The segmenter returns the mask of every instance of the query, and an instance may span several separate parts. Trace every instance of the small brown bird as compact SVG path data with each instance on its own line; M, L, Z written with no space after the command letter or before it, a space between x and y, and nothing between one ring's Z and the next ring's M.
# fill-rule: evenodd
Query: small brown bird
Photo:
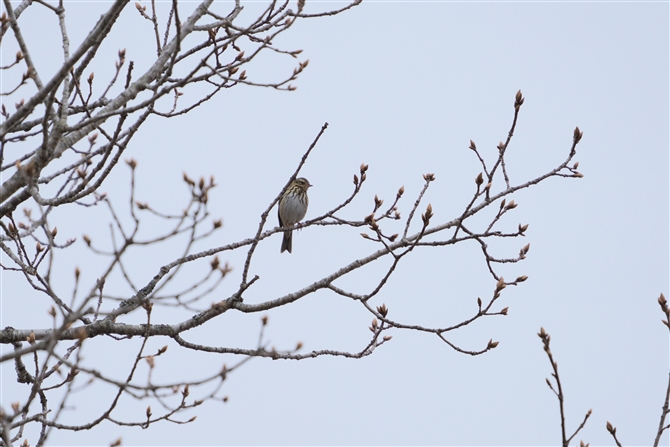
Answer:
M295 179L289 186L279 201L278 211L279 225L283 227L291 227L300 221L305 217L309 202L307 194L308 188L312 186L307 179L301 177ZM281 247L281 252L287 251L292 253L292 229L290 230L285 230Z

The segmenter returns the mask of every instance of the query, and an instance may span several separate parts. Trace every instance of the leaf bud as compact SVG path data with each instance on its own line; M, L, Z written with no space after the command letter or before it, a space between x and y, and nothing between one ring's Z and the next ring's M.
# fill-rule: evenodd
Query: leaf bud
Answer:
M515 103L514 107L518 109L524 102L525 98L523 98L521 91L522 90L519 90L516 95L515 99Z

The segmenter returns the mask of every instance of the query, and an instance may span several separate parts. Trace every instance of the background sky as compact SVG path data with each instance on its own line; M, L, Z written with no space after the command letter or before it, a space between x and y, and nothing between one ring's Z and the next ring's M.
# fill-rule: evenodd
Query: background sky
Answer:
M259 216L286 181L325 121L330 125L301 173L311 181L309 219L331 208L349 194L361 161L370 165L365 189L344 217L359 219L369 213L376 193L389 204L401 184L407 189L400 210L406 216L429 171L437 176L424 200L433 204L436 223L455 218L471 197L480 165L468 147L470 138L491 161L510 127L515 93L520 89L526 98L506 162L513 182L521 183L554 168L567 157L576 125L585 133L576 155L583 179L551 179L512 197L519 205L501 224L511 231L520 223L530 223L526 238L492 244L495 254L511 258L529 241L532 246L526 261L500 270L506 278L529 275L527 283L504 290L498 308L509 306L509 316L485 319L450 338L465 349L482 350L490 338L501 345L478 358L457 353L432 335L392 330L393 340L362 360L323 357L299 362L255 359L230 375L224 386L228 403L208 402L196 410L197 420L189 425L160 424L147 430L120 428L107 423L91 431L54 433L50 445L107 444L122 435L124 445L331 444L554 445L560 444L559 402L544 382L552 370L536 334L542 326L550 333L566 399L567 427L571 434L590 408L594 413L574 444L612 445L604 423L611 421L623 445L650 445L655 436L668 378L668 337L656 299L662 291L668 297L668 3L659 2L599 3L591 2L367 2L337 17L301 21L274 43L286 49L304 49L300 60L311 60L292 93L245 87L227 90L183 118L148 120L125 154L138 160L137 199L166 212L178 213L188 198L181 175L215 177L219 186L210 193L211 211L223 219L224 229L197 249L212 248L254 235ZM444 326L456 323L474 313L477 297L488 298L495 289L478 246L473 243L447 248L418 250L405 261L373 304L387 304L392 318L409 323ZM295 234L293 255L279 254L279 234L260 246L252 273L262 277L245 298L254 304L300 288L377 248L352 229L314 227ZM370 315L350 301L323 291L269 313L268 340L282 350L302 341L306 349L361 350L368 341ZM64 294L71 290L74 265L81 266L83 281L94 281L105 266L84 249L83 232L104 245L109 238L109 216L104 209L80 209L53 214L61 235L80 239L61 259L56 276ZM2 273L2 326L49 328L48 301L25 287L22 278ZM148 351L168 343L168 352L157 360L155 381L203 377L236 360L211 354L189 352L159 338ZM238 315L228 312L185 336L187 340L215 346L254 347L261 315ZM127 58L145 67L154 53L151 29L130 5L103 47L111 66L119 48L127 48ZM136 340L120 345L94 339L83 350L87 363L121 378L135 355ZM162 265L180 257L180 245L132 252L131 273L137 284L146 284ZM107 3L67 3L71 41L79 43ZM246 68L252 80L277 80L289 73L297 61L267 56ZM32 39L37 64L49 72L59 61L58 41L38 40L41 16L35 12ZM120 165L102 187L122 211L127 198L129 169ZM339 284L359 294L368 291L389 261L380 261ZM244 253L220 256L234 268L230 278L203 305L227 297L238 286ZM65 421L82 421L108 402L100 395L83 395ZM10 363L2 366L2 405L23 398ZM147 403L123 405L125 419L142 419ZM341 7L343 3L307 1L312 11ZM160 311L161 321L172 323L185 319L183 313ZM266 3L243 2L247 18ZM149 237L161 228L149 220L142 233ZM215 11L225 15L232 3L215 2ZM110 71L101 66L95 78L108 79ZM107 282L110 289L128 295L127 288ZM15 49L3 41L3 52L13 56Z

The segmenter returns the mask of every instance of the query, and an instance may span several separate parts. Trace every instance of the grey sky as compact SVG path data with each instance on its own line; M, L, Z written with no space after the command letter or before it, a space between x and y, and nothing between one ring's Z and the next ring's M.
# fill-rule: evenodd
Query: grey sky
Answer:
M299 60L311 60L292 93L242 87L228 90L181 119L150 119L125 155L138 160L137 198L167 212L178 212L187 195L180 175L215 177L219 185L210 196L213 212L223 218L225 228L199 250L253 236L261 212L276 195L325 121L330 125L302 172L313 185L307 218L331 208L348 194L361 161L370 165L368 182L359 201L344 215L358 219L369 213L374 195L391 202L401 184L407 191L401 210L405 215L423 183L422 173L437 175L426 197L441 222L457 216L471 196L480 166L468 147L470 138L491 158L510 128L515 93L520 88L526 98L507 161L512 182L521 183L556 166L567 157L575 125L585 133L577 154L583 179L553 179L513 196L519 207L502 222L505 229L529 222L527 238L492 245L501 257L513 257L524 243L532 243L527 260L501 270L507 278L529 275L527 283L504 290L500 307L509 306L508 317L488 318L454 335L453 341L468 349L483 349L490 338L501 343L495 350L476 358L457 353L433 336L405 331L392 331L393 340L362 360L323 358L295 362L255 359L231 375L224 386L230 402L203 404L192 425L161 424L148 430L123 429L107 424L89 432L53 434L52 445L107 444L120 435L126 445L308 444L559 445L558 401L544 382L552 370L536 334L542 325L550 334L565 393L568 430L572 433L590 407L594 414L577 438L595 445L611 445L604 421L612 421L623 445L649 445L654 438L668 377L668 337L656 299L661 292L668 296L668 3L569 3L365 2L337 17L300 21L276 43L286 49L304 49ZM478 296L489 297L494 287L478 246L473 243L452 248L419 250L403 263L374 305L385 303L394 317L420 325L449 325L473 314ZM281 236L259 247L254 273L262 277L245 299L256 303L302 287L377 247L359 237L358 231L315 227L293 234L293 255L279 254ZM369 315L349 301L328 293L321 293L269 313L268 337L277 348L289 348L302 341L307 349L361 350L368 341ZM20 278L2 273L2 327L49 327L48 301L28 290ZM158 361L156 381L210 375L231 359L183 350L166 340L153 340L153 347L171 346ZM259 315L223 315L188 336L205 344L252 347L256 341ZM122 47L139 66L152 54L151 29L128 7L105 49L111 56ZM102 210L80 210L56 218L64 238L88 234L96 241L108 240L108 215ZM123 348L96 338L82 353L97 369L111 371L133 360L135 340ZM145 284L162 265L180 256L180 246L137 254L131 273L137 284ZM100 273L80 240L61 263L62 289L70 291L75 264L89 282ZM249 66L248 76L260 80L278 79L294 68L294 60L268 56ZM68 3L70 31L83 35L104 5ZM120 165L103 188L120 206L127 198L128 168ZM343 284L358 292L368 291L389 260L359 272ZM2 404L19 399L23 390L14 381L12 364L2 365ZM210 301L224 298L238 286L243 257L220 257L236 270ZM58 63L61 53L45 45L36 59L45 66ZM79 403L66 419L99 406L91 401ZM127 403L128 419L144 413L145 404ZM307 0L309 9L329 9L343 4ZM165 311L165 322L179 321L184 315ZM216 8L224 14L231 4L217 1ZM101 66L95 78L109 76ZM264 4L247 3L252 12Z

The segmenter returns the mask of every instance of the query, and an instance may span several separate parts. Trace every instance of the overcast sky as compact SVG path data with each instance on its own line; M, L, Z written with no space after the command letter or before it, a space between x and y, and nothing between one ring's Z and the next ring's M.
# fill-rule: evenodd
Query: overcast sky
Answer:
M207 403L197 409L197 420L189 425L160 424L145 430L103 425L91 431L54 433L52 445L107 444L122 435L124 445L321 444L560 445L558 401L545 382L552 370L536 334L543 326L550 334L565 393L568 431L572 432L590 408L594 413L574 444L612 445L604 423L611 421L623 445L650 445L655 435L668 379L668 336L656 298L669 292L668 185L668 2L597 3L593 2L365 2L337 17L300 21L275 44L287 49L304 49L300 60L311 60L292 93L245 87L228 90L186 116L169 120L154 118L145 124L126 153L138 161L137 198L167 212L179 213L188 196L180 175L215 177L219 186L210 193L211 211L223 219L225 229L198 249L210 248L253 236L259 216L286 181L325 121L330 125L301 173L311 181L309 218L330 209L351 191L351 179L362 161L369 164L368 184L346 217L359 219L368 214L375 194L389 203L402 184L407 192L399 210L406 216L429 171L437 176L426 197L440 223L457 217L471 196L480 165L468 147L470 138L491 161L499 141L506 138L513 115L514 96L520 88L526 98L506 160L513 183L522 183L559 165L568 155L575 125L585 132L577 154L583 179L551 179L512 197L520 206L501 223L508 230L528 222L527 238L491 245L501 257L513 257L528 241L532 246L526 261L501 270L507 278L529 275L527 283L504 290L499 307L509 306L509 316L484 319L450 339L466 349L481 350L491 338L501 344L478 358L457 353L433 335L391 330L392 340L364 359L322 358L297 362L255 359L229 376L224 386L229 403ZM449 248L419 250L405 261L373 304L386 304L395 320L446 327L472 315L477 297L488 298L494 287L478 245L471 243ZM247 303L264 301L302 287L376 248L352 230L313 227L294 234L292 255L279 253L279 234L258 249L255 271L262 279L247 294ZM306 349L361 350L368 341L370 315L349 300L322 291L269 314L268 339L281 350L302 341ZM82 267L84 279L93 280L102 270L84 249L83 232L102 242L108 237L108 213L89 209L53 215L61 235L80 238L58 269L62 290L71 290L74 265ZM49 327L49 301L25 288L22 277L2 273L2 327L35 328L36 317L24 309L40 309L37 327ZM158 360L156 380L206 376L235 361L211 354L189 352L159 338L151 347L170 346ZM188 335L189 339L215 346L255 346L260 315L234 315L229 311ZM140 66L153 54L152 30L130 5L102 50L113 56L120 47ZM83 353L90 365L111 374L136 354L134 341L121 348L94 338ZM138 249L131 273L137 284L146 284L161 266L181 256L179 246L147 254ZM106 4L66 3L73 46L90 29ZM268 56L247 68L250 79L277 80L291 71L296 61ZM127 200L128 169L120 165L101 189L120 204ZM224 298L238 286L244 259L240 253L220 257L234 268L229 280L204 305ZM387 264L379 263L342 283L355 292L366 293ZM10 363L2 366L3 406L22 397ZM37 65L55 67L62 53L35 44ZM146 405L127 403L127 419L141 419ZM344 3L307 1L310 11L337 8ZM92 401L79 403L66 420L77 421L77 413L98 406ZM181 322L185 314L164 313L162 322ZM213 10L226 15L232 3L216 2ZM245 3L249 17L265 3ZM42 26L35 15L33 34Z

